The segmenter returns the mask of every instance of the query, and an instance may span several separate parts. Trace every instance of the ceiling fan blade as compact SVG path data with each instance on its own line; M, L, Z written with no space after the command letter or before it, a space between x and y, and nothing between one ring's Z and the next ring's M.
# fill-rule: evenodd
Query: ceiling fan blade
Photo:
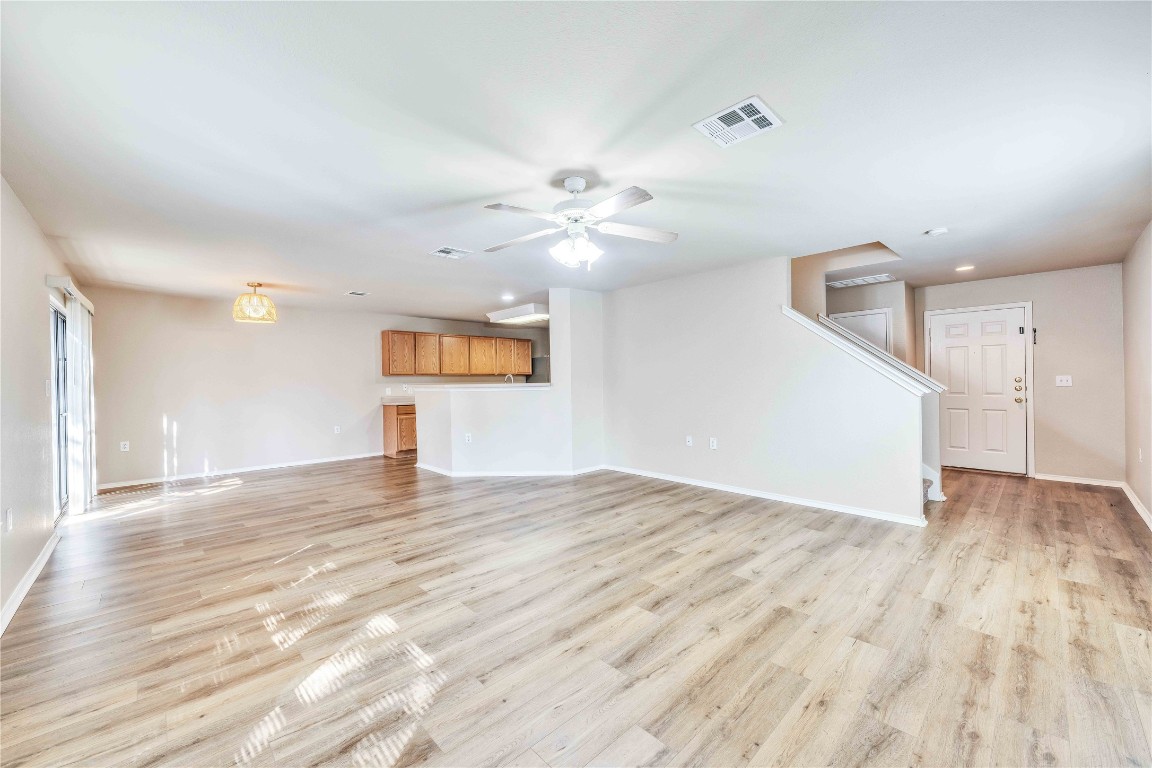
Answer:
M549 213L501 203L484 206L488 209L508 212L531 216L551 221L556 221L555 214Z
M526 242L531 240L563 230L566 227L555 227L557 228L546 229L527 235L484 249L485 252L493 252Z
M601 219L612 216L622 211L653 199L646 190L633 186L589 208L587 212L590 216Z
M618 223L610 222L601 222L595 226L601 233L638 239L660 243L671 243L679 237L677 233L659 230L651 228Z

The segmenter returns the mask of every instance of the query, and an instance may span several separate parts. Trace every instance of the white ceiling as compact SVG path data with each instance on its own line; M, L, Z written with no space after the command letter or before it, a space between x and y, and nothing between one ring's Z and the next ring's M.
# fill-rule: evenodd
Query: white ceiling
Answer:
M228 298L261 279L278 302L481 320L507 290L525 301L556 285L608 289L766 256L801 256L880 240L904 258L884 269L917 285L1119 261L1152 215L1152 5L1145 3L807 3L78 3L5 3L2 33L2 172L85 283L114 283ZM455 262L426 255L443 244L475 250L536 230L536 220L483 210L492 201L548 209L563 196L549 182L558 169L592 167L607 181L585 196L598 200L634 184L656 197L616 220L679 231L679 242L666 246L599 235L606 254L590 273L569 271L547 257L548 239ZM723 150L692 130L692 123L755 93L786 121L779 130ZM942 239L919 234L938 225L953 231ZM367 299L341 296L350 288L371 291Z

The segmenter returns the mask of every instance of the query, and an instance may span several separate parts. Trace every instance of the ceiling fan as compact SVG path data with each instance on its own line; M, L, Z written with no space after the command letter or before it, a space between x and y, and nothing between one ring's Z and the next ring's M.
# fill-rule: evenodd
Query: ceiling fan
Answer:
M555 226L487 248L484 252L494 252L567 229L567 238L548 250L558 262L574 269L585 263L590 271L591 265L603 252L588 238L588 230L595 230L605 234L644 240L659 243L672 243L679 234L650 228L611 222L604 220L635 206L653 199L647 191L633 186L597 204L579 197L587 185L586 179L577 175L564 179L564 189L572 194L572 198L558 203L551 213L500 203L484 206L489 209L531 216L552 222Z

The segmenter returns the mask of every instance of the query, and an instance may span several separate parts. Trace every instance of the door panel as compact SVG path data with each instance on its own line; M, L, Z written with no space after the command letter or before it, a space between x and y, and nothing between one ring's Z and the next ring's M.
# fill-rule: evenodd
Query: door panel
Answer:
M1025 327L1025 310L1021 307L950 313L932 316L929 327L930 339L929 374L946 384L948 390L941 395L941 463L950 466L1025 474L1027 470L1026 351L1030 336Z
M416 333L415 338L415 372L419 375L440 375L440 346L438 334L424 333Z
M496 342L497 374L504 375L516 372L514 357L515 343L514 339L508 338L498 338Z
M496 339L489 337L470 337L470 345L469 349L470 361L469 365L470 373L474 375L495 375L497 371L496 350Z
M886 309L871 310L832 314L828 317L848 330L886 352L892 353L892 341L890 329L891 319L890 312Z
M441 351L441 374L446 375L469 375L469 336L440 335Z

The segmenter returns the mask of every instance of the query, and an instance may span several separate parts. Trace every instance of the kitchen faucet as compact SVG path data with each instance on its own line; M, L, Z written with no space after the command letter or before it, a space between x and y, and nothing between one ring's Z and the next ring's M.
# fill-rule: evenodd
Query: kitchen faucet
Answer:
M505 383L515 383L515 379L513 375L509 373L510 374L506 374L505 379L504 378Z

